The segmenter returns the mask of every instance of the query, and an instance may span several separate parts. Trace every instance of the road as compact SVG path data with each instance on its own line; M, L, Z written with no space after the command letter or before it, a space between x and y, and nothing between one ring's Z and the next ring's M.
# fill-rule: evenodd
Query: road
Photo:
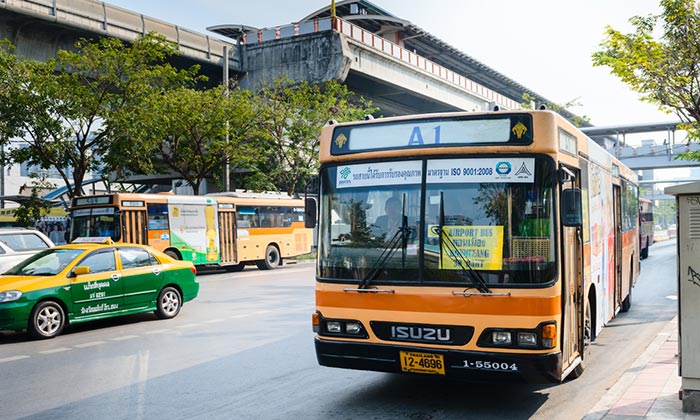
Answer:
M676 313L675 241L654 244L648 259L642 262L642 275L634 290L632 310L615 318L593 344L590 364L581 378L556 385L478 384L442 381L432 377L408 376L318 367L315 358L310 320L313 309L313 264L291 265L268 273L251 268L239 273L200 273L201 291L198 299L185 305L177 318L161 322L151 313L69 327L63 335L49 341L32 341L17 333L0 333L0 417L4 419L274 419L403 419L415 420L462 419L581 419Z

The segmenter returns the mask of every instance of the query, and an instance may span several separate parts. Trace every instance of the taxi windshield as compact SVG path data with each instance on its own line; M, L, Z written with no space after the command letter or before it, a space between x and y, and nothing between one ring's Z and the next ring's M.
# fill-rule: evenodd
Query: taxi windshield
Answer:
M51 276L56 275L62 271L77 257L84 252L84 249L69 249L56 248L43 251L25 260L3 274L7 275L34 276Z

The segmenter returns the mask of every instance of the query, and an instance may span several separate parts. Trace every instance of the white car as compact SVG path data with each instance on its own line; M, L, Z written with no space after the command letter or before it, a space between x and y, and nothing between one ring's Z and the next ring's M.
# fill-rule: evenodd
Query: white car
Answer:
M0 273L3 273L25 259L44 249L50 248L55 246L51 239L38 230L19 228L0 228Z

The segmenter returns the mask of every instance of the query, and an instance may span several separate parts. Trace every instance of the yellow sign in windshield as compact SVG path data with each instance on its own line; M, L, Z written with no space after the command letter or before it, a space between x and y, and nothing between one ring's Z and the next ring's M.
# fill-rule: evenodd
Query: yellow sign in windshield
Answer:
M451 240L457 250L469 263L471 267L476 270L502 270L503 234L503 226L464 226L443 226L445 240ZM453 256L449 247L442 246L441 269L462 269L459 263L460 255Z

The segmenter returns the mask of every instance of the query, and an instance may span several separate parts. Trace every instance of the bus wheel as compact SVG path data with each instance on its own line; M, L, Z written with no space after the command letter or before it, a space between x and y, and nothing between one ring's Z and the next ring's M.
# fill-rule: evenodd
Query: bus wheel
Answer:
M238 272L242 271L245 267L245 265L244 263L240 263L238 264L228 265L224 266L224 269L229 272Z
M280 265L281 261L279 251L274 245L268 245L265 253L266 257L265 259L257 262L257 265L260 270L271 270L276 268Z
M629 293L627 297L623 300L620 311L623 312L628 312L631 307L632 303L632 287L630 287Z
M647 238L645 247L640 251L640 257L641 259L645 259L648 257L649 245L649 241Z
M164 251L164 253L170 257L176 260L180 260L180 258L179 254L175 251L169 249Z
M585 314L583 334L583 352L581 355L581 361L577 367L572 371L570 375L572 379L580 377L584 372L590 353L591 343L593 335L592 327L591 304L590 300L589 300L585 310Z
M182 299L178 290L172 287L166 287L158 294L157 307L155 313L158 318L163 319L167 319L174 318L180 311L182 304Z
M61 305L56 302L50 301L44 301L35 306L31 313L29 321L28 330L30 336L36 339L50 339L60 334L65 326L66 322L66 318L65 313Z

